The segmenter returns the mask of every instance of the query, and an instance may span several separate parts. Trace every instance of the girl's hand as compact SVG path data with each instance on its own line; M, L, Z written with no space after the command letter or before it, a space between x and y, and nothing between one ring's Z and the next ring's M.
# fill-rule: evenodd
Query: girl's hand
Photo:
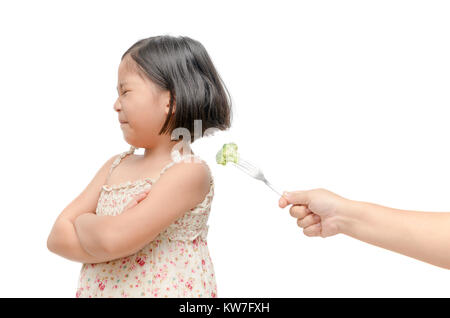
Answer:
M137 205L140 202L146 198L150 190L151 189L146 189L145 191L139 194L135 195L133 199L125 206L122 212L123 213Z
M297 191L285 192L279 201L279 206L283 208L290 204L293 204L290 209L290 215L297 219L298 226L302 228L305 235L310 236L315 236L328 237L340 233L339 227L339 223L342 213L348 204L348 200L330 191L323 189L314 189L306 191Z

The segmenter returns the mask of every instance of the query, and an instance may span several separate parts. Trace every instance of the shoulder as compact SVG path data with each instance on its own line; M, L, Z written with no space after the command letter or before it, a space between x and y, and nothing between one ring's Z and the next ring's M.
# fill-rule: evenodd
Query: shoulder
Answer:
M198 157L192 157L187 159L183 159L175 162L165 172L158 182L166 183L175 185L181 189L184 189L184 192L198 199L197 201L202 201L205 195L209 192L211 184L213 181L210 168L206 162Z
M116 154L105 160L99 170L97 171L97 175L102 181L103 182L107 175L108 175L109 171L114 164L114 163L120 155L121 154Z
M100 174L101 172L102 178L102 179L106 179L106 178L108 175L110 170L114 165L117 161L120 156L120 154L115 154L107 159L103 164L99 171Z
M108 167L112 166L113 163L119 159L117 158L120 158L121 153L117 153L119 154L115 154L108 158L105 163L104 166Z
M187 159L183 159L175 162L171 168L165 173L170 173L170 170L172 170L172 174L177 175L180 177L188 179L190 183L194 183L198 185L209 185L210 181L212 181L212 177L210 169L208 165L205 161L198 157L192 157Z
M135 158L137 155L129 151L124 151L119 153L118 153L109 158L104 165L106 169L110 170L111 169L112 169L120 163L128 158Z

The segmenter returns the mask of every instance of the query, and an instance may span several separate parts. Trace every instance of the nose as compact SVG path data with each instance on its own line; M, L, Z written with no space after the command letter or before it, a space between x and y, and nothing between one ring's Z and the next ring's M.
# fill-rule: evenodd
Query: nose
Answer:
M113 109L118 112L121 110L121 106L118 99L117 99L113 106Z

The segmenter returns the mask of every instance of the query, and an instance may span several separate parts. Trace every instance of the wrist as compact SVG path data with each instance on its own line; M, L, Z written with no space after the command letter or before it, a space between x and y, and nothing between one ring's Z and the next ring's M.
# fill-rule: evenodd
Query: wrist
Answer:
M336 211L338 232L343 234L347 234L352 233L355 227L362 218L364 211L364 206L365 202L347 199L345 199Z

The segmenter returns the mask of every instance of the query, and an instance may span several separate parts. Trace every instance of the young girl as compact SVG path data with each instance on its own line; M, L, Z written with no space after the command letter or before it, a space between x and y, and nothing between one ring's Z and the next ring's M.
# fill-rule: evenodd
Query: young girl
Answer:
M171 136L174 129L182 127L191 134L187 139L183 136L184 145L194 141L194 120L200 120L202 136L207 128L226 130L231 126L231 99L206 50L199 42L187 37L157 36L138 41L123 54L118 72L118 97L114 105L125 140L131 145L130 150L110 158L102 167L88 186L59 216L50 234L47 245L51 251L69 259L84 263L81 269L75 297L218 297L214 269L207 245L208 219L214 192L214 181L208 165L191 151L189 147L180 148L181 143ZM146 148L143 155L134 154L135 148Z

